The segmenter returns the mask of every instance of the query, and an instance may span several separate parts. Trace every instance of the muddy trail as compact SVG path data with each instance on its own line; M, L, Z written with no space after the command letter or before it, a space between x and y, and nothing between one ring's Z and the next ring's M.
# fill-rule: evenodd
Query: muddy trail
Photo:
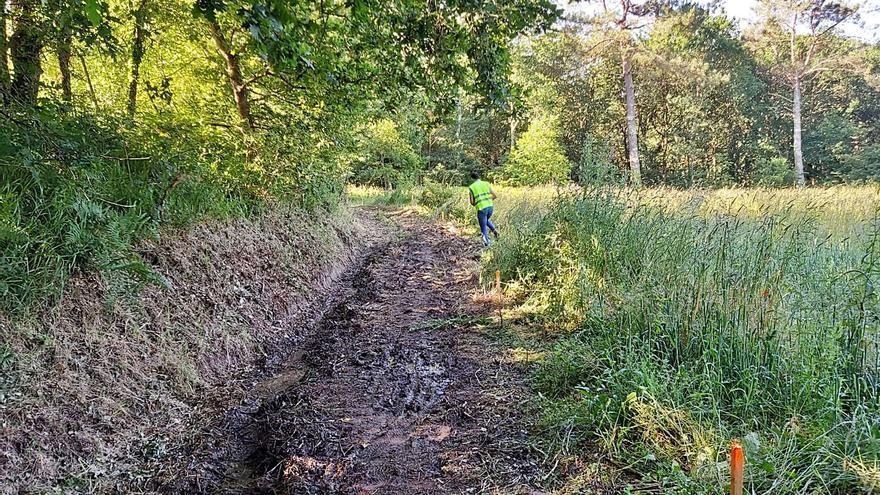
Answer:
M167 493L378 494L541 493L536 487L543 475L539 454L530 448L521 407L525 392L523 370L502 361L499 351L477 328L486 326L492 305L473 302L478 286L479 245L442 225L405 213L388 213L397 237L379 244L344 280L332 299L328 312L318 321L305 341L268 374L255 382L239 405L210 421L188 451L179 453L181 468L173 479L162 483L160 491Z

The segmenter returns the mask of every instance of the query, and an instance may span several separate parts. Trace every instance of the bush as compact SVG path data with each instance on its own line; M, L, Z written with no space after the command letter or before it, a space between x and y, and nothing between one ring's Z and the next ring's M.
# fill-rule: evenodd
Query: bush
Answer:
M149 282L159 282L132 247L142 240L157 235L162 224L185 225L211 216L220 217L245 214L273 199L313 207L335 204L342 192L341 172L332 147L295 140L295 136L258 135L246 144L237 131L220 130L184 121L146 121L134 128L123 118L76 115L47 106L0 125L0 310L14 311L59 294L68 276L77 269L99 270L121 294ZM255 158L248 160L246 145L257 150Z
M411 143L404 139L395 123L388 119L381 119L365 127L356 143L356 150L350 158L352 171L352 181L358 184L379 186L390 189L412 184L416 181L417 177L423 166L423 160Z
M455 199L457 195L462 195L463 188L457 189L453 187L444 185L430 180L426 180L418 203L432 210L437 210L447 206Z
M754 176L754 184L765 187L780 187L789 186L794 183L794 176L792 168L787 159L782 157L775 157L767 159L762 159L759 163Z
M467 174L465 171L458 169L452 169L448 168L441 163L439 163L425 173L425 179L438 183L448 185L458 185L466 181Z
M574 170L574 174L579 184L584 185L594 185L623 183L623 178L617 167L610 161L607 146L596 141L591 135L587 134L584 138L579 162Z
M497 173L497 177L502 182L513 185L537 185L567 182L571 173L571 165L565 155L559 140L560 133L557 119L542 117L532 121L527 130L517 141L513 150L503 166Z
M844 157L840 173L840 177L844 181L864 182L877 181L880 177L880 145L873 145L861 150L857 153Z

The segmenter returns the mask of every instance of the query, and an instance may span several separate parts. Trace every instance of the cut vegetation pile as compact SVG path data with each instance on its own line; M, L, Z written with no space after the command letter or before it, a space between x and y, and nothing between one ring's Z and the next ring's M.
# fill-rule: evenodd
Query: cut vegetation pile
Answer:
M0 493L43 492L54 488L77 491L108 491L118 482L135 484L150 475L137 467L167 456L166 446L179 442L205 410L226 406L236 393L233 385L268 356L296 345L335 280L371 241L382 235L383 227L365 215L352 216L347 210L317 216L284 207L253 220L214 221L185 231L167 232L160 241L143 243L137 251L165 286L150 285L138 295L115 300L111 281L96 273L75 275L67 285L57 306L30 316L0 319Z

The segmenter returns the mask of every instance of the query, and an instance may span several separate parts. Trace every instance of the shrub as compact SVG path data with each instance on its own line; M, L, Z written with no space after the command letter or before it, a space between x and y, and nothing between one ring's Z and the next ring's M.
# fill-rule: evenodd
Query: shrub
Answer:
M458 189L428 180L426 180L419 200L420 204L433 210L437 210L449 205L451 201L455 199L457 195L462 195L463 188Z
M356 150L351 158L352 178L353 182L363 185L372 185L384 187L391 189L414 183L423 165L422 159L411 143L404 139L394 122L388 119L382 119L368 125L361 131L361 135L356 144Z
M787 159L782 157L774 157L767 159L762 159L758 164L754 177L754 184L765 187L780 187L793 185L794 180L794 176L792 168Z
M497 177L503 182L513 185L537 185L566 182L571 174L571 165L565 155L559 140L560 131L556 119L547 117L540 117L533 120L526 131L518 140L504 165L497 173Z
M188 121L146 120L135 128L122 118L77 115L43 107L37 111L0 124L0 310L14 311L59 294L68 276L77 269L100 270L121 293L149 282L160 282L131 247L146 238L156 236L162 224L184 225L210 216L221 217L244 214L272 200L314 207L335 204L342 192L341 174L333 147L291 136L257 135L245 144L237 131L219 130ZM258 150L254 159L248 160L246 145Z
M623 178L618 169L610 160L607 145L597 142L589 133L584 137L579 161L574 171L574 174L579 184L586 185L594 185L618 183L623 183Z

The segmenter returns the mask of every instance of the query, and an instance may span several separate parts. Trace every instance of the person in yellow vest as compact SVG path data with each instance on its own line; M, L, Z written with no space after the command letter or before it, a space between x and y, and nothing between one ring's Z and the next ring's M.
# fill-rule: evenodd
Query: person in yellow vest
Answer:
M477 217L485 247L490 245L490 240L488 234L490 229L496 239L500 236L496 227L490 220L493 213L494 201L497 197L495 193L488 182L481 180L479 175L475 172L470 174L473 182L468 188L470 195L470 204L476 208L477 212Z

